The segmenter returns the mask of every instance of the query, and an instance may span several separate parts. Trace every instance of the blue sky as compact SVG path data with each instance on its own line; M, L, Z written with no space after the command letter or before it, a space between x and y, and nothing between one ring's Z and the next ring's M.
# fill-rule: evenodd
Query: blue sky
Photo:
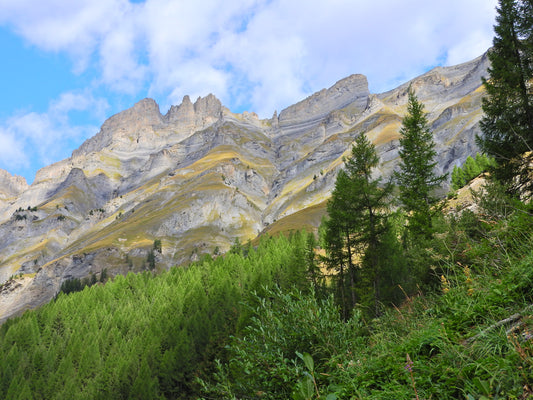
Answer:
M0 47L3 53L0 68L0 168L24 177L31 184L38 169L65 158L86 139L97 133L105 119L145 97L153 97L164 114L172 104L180 104L184 94L194 99L213 93L233 112L254 111L264 118L353 73L362 73L368 77L371 92L378 93L391 89L437 65L452 65L468 61L482 54L491 45L497 0L449 0L445 2L428 0L202 0L129 0L0 0Z

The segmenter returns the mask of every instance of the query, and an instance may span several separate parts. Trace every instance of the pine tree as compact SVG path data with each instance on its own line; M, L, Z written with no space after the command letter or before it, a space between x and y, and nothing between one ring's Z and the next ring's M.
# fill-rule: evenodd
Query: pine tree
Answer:
M149 254L148 252L147 258L146 260L150 269L151 270L155 269L156 263L156 261L155 254L153 249L150 249Z
M324 290L324 278L321 271L319 266L317 254L315 252L318 244L315 235L311 233L306 234L305 255L305 262L307 269L307 275L308 279L312 284L314 288L316 293L319 297L323 294Z
M428 237L432 235L432 219L433 213L432 208L439 199L435 196L435 191L447 177L443 175L436 175L435 168L437 163L434 159L436 155L435 146L431 133L428 127L428 122L423 110L424 106L418 99L413 90L409 88L407 114L403 119L401 128L400 149L399 153L401 158L399 169L395 174L395 179L399 186L399 198L405 210L409 214L408 221L408 229L413 235Z
M495 33L493 45L488 54L491 65L488 71L490 77L482 79L488 95L483 100L482 107L484 115L481 121L482 136L477 137L478 143L484 152L496 159L498 166L494 171L494 176L507 186L510 193L516 193L519 187L530 180L531 168L526 160L522 159L523 154L533 150L533 8L531 0L500 0L494 29ZM518 182L513 178L520 176Z
M155 239L153 245L153 250L158 252L161 253L162 253L162 243L160 239Z
M494 159L484 154L477 153L475 158L468 156L463 166L462 167L454 166L451 177L451 186L452 190L457 190L463 187L474 178L483 173L496 166Z
M362 134L356 139L350 158L345 159L345 168L339 172L332 195L327 207L329 218L326 222L326 234L325 238L330 264L336 267L339 273L339 287L343 306L353 308L357 302L357 292L361 285L361 270L365 270L366 275L371 277L371 283L374 294L374 307L379 301L379 257L378 250L381 238L385 228L387 199L391 191L390 183L381 186L381 179L372 179L372 173L379 161L374 145L367 139L366 135ZM347 286L348 293L344 293Z

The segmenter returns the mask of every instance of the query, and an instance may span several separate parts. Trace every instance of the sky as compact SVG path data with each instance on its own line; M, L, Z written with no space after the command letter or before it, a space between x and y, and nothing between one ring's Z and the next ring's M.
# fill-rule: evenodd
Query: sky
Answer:
M359 73L367 76L371 93L380 93L394 88L436 66L454 65L471 60L481 55L491 46L496 13L497 0L147 0L0 0L0 168L24 177L31 184L38 169L67 157L87 139L95 135L107 118L147 97L155 99L164 115L171 105L179 105L186 94L192 99L212 93L233 112L254 111L263 119L352 74Z

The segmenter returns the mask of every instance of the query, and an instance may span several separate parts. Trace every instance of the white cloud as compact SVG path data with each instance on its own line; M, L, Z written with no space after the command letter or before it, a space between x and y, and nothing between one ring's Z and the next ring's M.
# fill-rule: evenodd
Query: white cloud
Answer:
M23 143L19 140L17 138L9 128L0 126L0 168L10 171L17 168L25 168L29 166L29 161Z
M99 128L91 125L72 125L69 114L74 111L81 111L90 113L101 119L108 107L106 100L94 98L89 92L68 92L62 94L59 98L51 101L48 110L43 113L32 112L18 113L4 121L0 121L0 167L9 171L18 168L29 168L31 164L46 165L68 156L68 149L72 147L71 141L80 142L97 133Z
M135 5L125 0L52 0L45 2L38 0L3 0L0 10L0 24L6 24L32 44L46 50L67 52L71 56L78 71L97 65L100 83L118 93L134 94L146 89L162 103L179 102L184 94L194 97L212 92L231 108L246 106L266 116L352 73L367 74L372 91L383 91L423 72L429 67L440 63L451 64L463 62L478 56L490 46L497 0L451 0L444 2L421 0L330 0L213 0L191 1L149 0Z
M120 22L131 7L130 3L126 0L79 0L75 1L55 0L49 0L45 2L37 0L3 0L0 10L0 22L11 26L13 30L24 38L30 43L44 50L57 52L61 51L66 52L72 57L77 71L81 71L88 67L92 54L101 44L102 39L112 30L117 28Z
M396 86L436 65L462 63L482 54L491 45L497 0L450 0L443 2L420 0L224 0L177 1L173 0L149 0L134 4L127 0L0 0L0 24L24 38L27 43L43 51L68 54L79 79L93 79L83 85L91 90L66 92L52 101L44 112L19 112L0 122L0 168L11 170L16 167L32 169L65 157L86 138L95 134L99 128L76 120L73 116L90 112L99 122L108 116L109 103L120 108L131 106L128 99L151 96L160 102L162 111L172 104L179 104L185 94L193 99L213 93L233 111L247 109L266 117L353 73L367 74L371 91L382 92ZM108 94L108 101L93 97L96 92Z
M175 2L164 0L148 0L140 12L143 16L149 70L153 79L150 83L150 93L155 96L168 94L173 102L187 94L194 98L198 96L213 93L225 100L230 100L227 94L233 78L225 67L232 66L232 59L228 64L214 53L214 48L223 38L242 25L242 20L250 14L253 6L258 6L260 2L251 0L245 1L227 1L221 6L220 1L208 0L200 2Z
M99 119L103 119L109 106L106 99L96 98L88 91L82 91L80 92L66 92L61 94L58 99L52 100L49 107L49 114L54 119L63 121L68 117L68 113L72 111L81 111L90 110L91 114Z

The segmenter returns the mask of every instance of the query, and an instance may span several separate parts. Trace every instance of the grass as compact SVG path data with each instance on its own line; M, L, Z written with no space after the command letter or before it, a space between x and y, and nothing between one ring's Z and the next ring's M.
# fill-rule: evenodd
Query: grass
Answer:
M266 228L264 230L258 238L263 235L275 236L282 233L287 234L293 231L305 229L308 232L316 232L321 222L322 218L326 213L327 201L323 201L323 202L309 207L275 221Z
M373 325L373 332L368 341L370 345L361 355L371 361L354 372L364 378L357 382L366 388L364 398L381 398L368 382L378 379L381 390L388 393L396 393L397 398L414 398L414 391L409 392L409 376L402 376L402 356L409 355L413 362L412 373L420 398L473 398L477 399L500 398L525 398L532 394L533 376L533 365L531 357L533 345L530 335L533 317L533 271L532 231L513 225L519 221L513 221L509 224L500 223L476 240L462 236L469 243L462 252L463 261L449 261L441 280L441 295L407 297L401 306L388 312ZM520 244L510 254L506 247L498 246L503 236L509 240L509 234L515 229L521 229ZM389 378L382 377L382 369L391 369ZM502 260L495 265L488 260ZM517 315L515 319L502 323L511 317Z
M257 310L251 330L255 334L236 339L229 345L228 380L220 382L238 394L251 393L253 386L240 378L240 369L258 362L262 368L252 371L247 379L259 381L255 387L271 384L273 370L276 376L284 376L287 382L278 387L284 394L272 393L269 398L290 398L291 387L306 395L293 398L382 399L517 399L533 397L533 249L533 208L519 208L513 215L503 218L486 210L480 216L467 212L458 219L443 220L440 233L431 245L435 264L433 284L408 296L392 307L383 306L383 315L371 320L365 318L356 309L354 326L346 329L352 322L333 320L322 326L325 314L324 305L301 306L302 302L314 302L308 297L291 293L298 301L292 304L278 306L286 294L272 299ZM295 351L301 354L309 353L314 361L312 380L300 371L302 366ZM280 232L291 227L294 222L288 218L273 225L269 232ZM310 391L303 390L306 382L313 384ZM315 322L309 315L323 316ZM260 360L270 360L267 366ZM309 329L300 328L309 323ZM310 331L316 331L309 340ZM279 358L275 351L281 348Z

